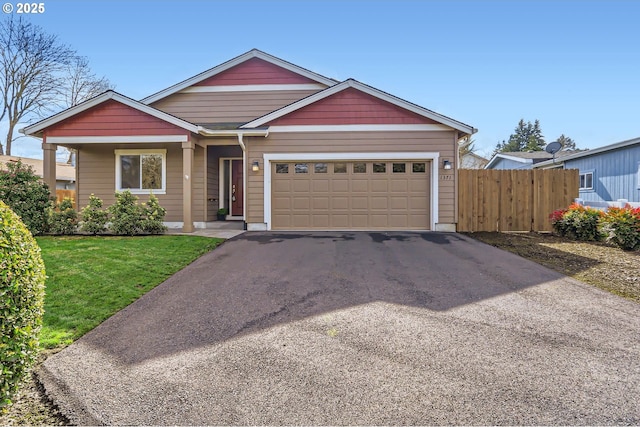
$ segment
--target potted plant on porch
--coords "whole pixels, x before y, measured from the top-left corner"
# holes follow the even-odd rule
[[[228,213],[228,209],[226,208],[219,208],[217,212],[217,220],[222,221],[226,220],[226,217]]]

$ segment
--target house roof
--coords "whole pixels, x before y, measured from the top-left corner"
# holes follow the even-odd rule
[[[23,157],[0,155],[0,169],[4,169],[7,162],[16,162],[20,161],[24,164],[32,167],[35,174],[42,178],[43,176],[43,159],[38,159]],[[59,181],[75,181],[76,177],[75,171],[75,167],[67,163],[57,162],[56,171],[56,179]]]
[[[165,121],[179,127],[194,133],[199,133],[199,127],[196,125],[132,99],[116,92],[111,89],[97,96],[70,108],[69,108],[25,128],[20,130],[21,133],[31,136],[41,137],[43,130],[66,119],[96,106],[110,100],[114,100],[135,109]]]
[[[266,114],[243,125],[239,128],[248,129],[261,126],[267,123],[339,92],[350,88],[354,88],[375,97],[383,100],[427,118],[439,122],[468,135],[475,133],[477,129],[453,119],[402,99],[353,79],[348,79],[338,84],[334,85],[274,111]]]
[[[572,152],[562,157],[562,162],[566,161],[590,156],[626,147],[636,145],[640,145],[640,137],[632,139],[623,141],[600,147],[593,149],[582,150],[577,152]],[[552,165],[555,163],[552,161],[546,161],[535,164],[535,167],[543,167]]]
[[[229,69],[253,58],[258,58],[308,78],[322,84],[329,86],[335,85],[338,81],[321,75],[256,49],[253,49],[245,53],[197,75],[176,84],[168,88],[151,95],[140,101],[145,104],[150,104],[182,90]]]
[[[553,155],[545,151],[533,151],[529,152],[503,152],[495,154],[489,161],[485,167],[485,169],[491,169],[500,159],[504,159],[526,164],[538,164],[543,163],[547,160],[553,159]],[[556,159],[565,157],[574,153],[576,151],[561,151],[555,154]]]

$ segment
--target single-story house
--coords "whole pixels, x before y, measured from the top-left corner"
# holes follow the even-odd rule
[[[457,158],[459,140],[477,132],[473,127],[352,79],[339,82],[255,49],[138,101],[111,90],[23,129],[24,134],[43,139],[45,181],[52,182],[56,174],[55,151],[58,144],[76,150],[78,208],[86,205],[92,192],[111,205],[116,191],[128,190],[142,196],[153,193],[167,210],[167,224],[188,232],[214,221],[219,208],[228,210],[228,218],[245,221],[247,230],[454,230],[457,219]]]
[[[56,162],[56,175],[55,184],[53,187],[49,184],[50,188],[70,190],[75,189],[76,175],[75,168],[73,165],[66,163]],[[15,156],[0,155],[0,169],[6,169],[5,165],[9,162],[16,162],[20,161],[26,165],[31,166],[35,174],[41,178],[44,176],[43,160],[39,159]]]
[[[531,151],[529,152],[501,152],[494,155],[484,167],[484,169],[532,169],[533,165],[553,158],[553,155],[548,153],[545,151]]]
[[[577,152],[552,161],[536,163],[535,168],[552,168],[579,169],[579,197],[587,202],[601,202],[616,201],[620,199],[625,199],[629,202],[640,203],[640,138],[636,138],[593,149]]]

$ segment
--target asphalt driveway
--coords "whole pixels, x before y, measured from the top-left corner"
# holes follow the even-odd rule
[[[39,373],[49,394],[74,423],[83,424],[134,425],[341,424],[484,424],[573,425],[640,424],[640,306],[567,278],[531,262],[457,234],[439,233],[361,233],[247,233],[232,239],[177,274],[71,346],[47,360]]]

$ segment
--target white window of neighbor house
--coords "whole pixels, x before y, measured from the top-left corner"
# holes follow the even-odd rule
[[[593,171],[587,171],[583,172],[580,172],[579,177],[579,190],[593,190]]]
[[[640,189],[640,162],[638,162],[637,173],[637,189]]]
[[[130,190],[134,194],[165,194],[166,190],[166,149],[150,149],[148,150],[115,150],[116,160],[116,191]]]

